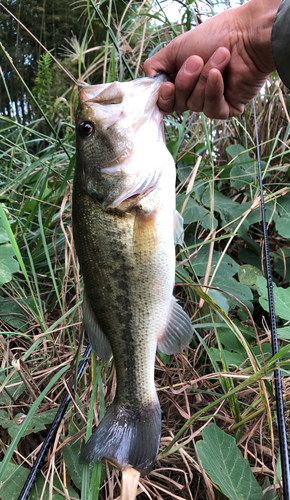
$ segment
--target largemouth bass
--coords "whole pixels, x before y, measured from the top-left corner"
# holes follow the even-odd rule
[[[161,351],[170,354],[178,352],[186,346],[192,335],[191,322],[172,295],[174,283],[175,263],[174,229],[179,237],[182,232],[182,223],[175,209],[175,164],[164,143],[163,117],[156,104],[159,87],[166,77],[160,74],[152,78],[144,78],[125,83],[117,83],[82,87],[79,94],[80,100],[76,115],[77,158],[73,192],[73,227],[75,244],[85,285],[83,310],[84,324],[94,351],[101,359],[108,359],[112,350],[116,369],[117,383],[115,399],[94,433],[84,447],[80,456],[80,463],[99,462],[104,456],[122,468],[130,464],[144,476],[152,470],[158,452],[161,432],[161,412],[154,382],[154,366],[157,343]]]

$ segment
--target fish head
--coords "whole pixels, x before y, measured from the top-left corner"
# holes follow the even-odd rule
[[[82,187],[106,208],[118,206],[124,200],[148,190],[157,179],[156,164],[159,155],[160,143],[164,145],[163,116],[156,104],[160,85],[169,78],[165,73],[160,73],[150,78],[143,78],[123,83],[115,82],[107,84],[88,86],[81,86],[79,90],[79,103],[76,116],[77,167],[81,176]],[[155,158],[153,163],[149,155]],[[158,155],[154,154],[158,148]]]

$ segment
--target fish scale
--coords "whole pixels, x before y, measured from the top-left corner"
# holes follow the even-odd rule
[[[75,244],[84,281],[84,324],[94,351],[101,358],[108,359],[112,349],[116,370],[117,386],[114,400],[94,433],[84,447],[80,456],[81,463],[98,462],[105,456],[121,468],[131,465],[144,476],[152,469],[158,452],[161,432],[161,412],[154,382],[154,367],[157,344],[167,353],[179,352],[188,342],[193,334],[190,320],[173,297],[175,265],[174,226],[178,226],[179,236],[182,231],[180,219],[175,209],[175,165],[164,143],[162,116],[156,105],[158,90],[165,77],[161,75],[155,78],[145,78],[126,83],[83,87],[80,91],[80,103],[76,114],[77,154],[73,193],[73,227]]]

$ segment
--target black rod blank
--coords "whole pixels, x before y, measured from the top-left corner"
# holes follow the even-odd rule
[[[265,209],[263,190],[263,183],[261,169],[260,153],[257,122],[256,115],[255,102],[253,98],[253,105],[256,137],[259,178],[261,202],[262,222],[263,226],[265,255],[266,273],[268,293],[269,308],[272,340],[272,347],[273,355],[277,354],[279,350],[276,325],[272,278],[268,236]],[[284,500],[290,500],[290,483],[289,460],[285,415],[284,411],[283,398],[282,382],[280,369],[278,367],[274,372],[275,393],[276,397],[277,414],[280,448],[282,474],[283,490]]]

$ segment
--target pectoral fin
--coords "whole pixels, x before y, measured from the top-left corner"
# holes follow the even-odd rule
[[[103,332],[98,324],[86,293],[84,290],[83,309],[83,315],[84,325],[89,338],[90,343],[96,355],[100,358],[107,361],[110,357],[111,351],[111,346],[109,341],[107,337]]]
[[[167,326],[162,337],[158,341],[158,347],[163,353],[168,354],[174,354],[179,352],[185,348],[189,342],[192,336],[192,327],[190,319],[179,304],[177,303],[176,299],[172,296],[172,300],[171,309],[169,315]]]

